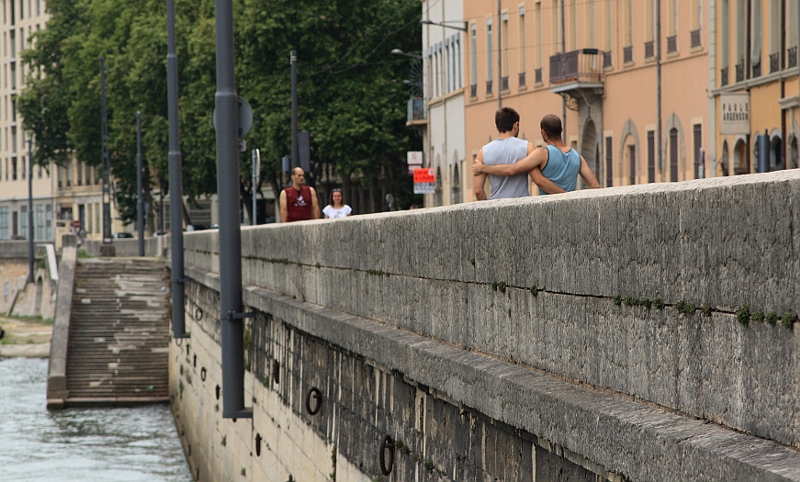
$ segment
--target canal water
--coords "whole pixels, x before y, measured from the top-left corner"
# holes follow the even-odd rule
[[[0,359],[0,482],[73,482],[99,481],[122,482],[191,482],[192,478],[178,437],[169,407],[165,405],[130,408],[75,409],[49,412],[46,408],[46,386],[47,359]]]

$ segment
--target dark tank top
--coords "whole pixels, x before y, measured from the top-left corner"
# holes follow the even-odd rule
[[[311,191],[308,186],[301,186],[299,191],[292,186],[285,189],[286,193],[287,207],[287,220],[284,222],[291,222],[295,221],[308,220],[312,219],[312,204]]]

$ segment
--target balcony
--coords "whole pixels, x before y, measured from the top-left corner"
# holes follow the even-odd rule
[[[696,30],[692,30],[690,33],[690,38],[691,48],[695,48],[703,46],[702,45],[701,31],[702,30],[698,29]]]
[[[491,80],[487,80],[486,83],[486,95],[492,95],[493,93],[493,81]]]
[[[633,62],[633,47],[631,46],[626,46],[628,47],[623,47],[623,62],[624,64],[628,64]]]
[[[557,54],[550,57],[550,76],[551,92],[559,93],[580,90],[590,90],[601,93],[603,89],[602,67],[599,49],[588,48]]]
[[[776,72],[780,70],[780,54],[776,52],[777,53],[774,53],[770,54],[769,58],[770,64],[770,73],[772,73]]]
[[[761,76],[762,75],[762,71],[761,62],[759,61],[758,63],[754,63],[752,66],[752,76],[753,78],[757,78]]]
[[[678,49],[677,46],[677,35],[672,35],[674,36],[668,36],[667,39],[667,52],[668,54],[672,53],[676,53]]]
[[[787,49],[787,68],[797,67],[798,63],[797,52],[797,46]]]
[[[535,84],[542,84],[543,82],[543,75],[542,68],[537,68],[539,69],[535,69],[534,74],[535,80]]]
[[[654,41],[650,40],[652,41],[649,41],[645,42],[645,58],[647,59],[651,59],[655,56]]]
[[[729,69],[730,68],[726,67],[720,70],[720,86],[727,86],[729,82]]]
[[[519,87],[525,87],[526,85],[526,73],[524,72],[520,72],[518,78],[518,83]]]
[[[413,97],[408,100],[407,109],[407,125],[426,124],[426,103],[423,97]]]
[[[744,81],[744,75],[745,69],[744,62],[742,61],[736,65],[736,83]]]
[[[509,90],[509,76],[505,76],[500,78],[500,90],[504,92]]]
[[[477,98],[478,94],[478,86],[477,84],[474,84],[470,85],[470,97],[473,98]]]

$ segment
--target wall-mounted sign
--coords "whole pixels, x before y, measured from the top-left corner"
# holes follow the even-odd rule
[[[434,169],[427,169],[419,168],[414,170],[413,177],[414,175],[414,194],[435,194],[436,175]]]
[[[721,101],[721,126],[720,131],[722,134],[745,135],[750,134],[750,97],[749,93],[725,93],[720,95]]]
[[[423,153],[420,151],[407,151],[407,158],[408,174],[413,175],[415,169],[421,168],[423,164]]]

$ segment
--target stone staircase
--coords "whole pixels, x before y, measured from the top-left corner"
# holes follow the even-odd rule
[[[168,381],[168,353],[169,335],[167,283],[163,278],[165,269],[163,260],[151,258],[93,258],[77,260],[66,364],[66,379],[69,396],[64,400],[65,406],[107,406],[165,402],[169,400]]]

